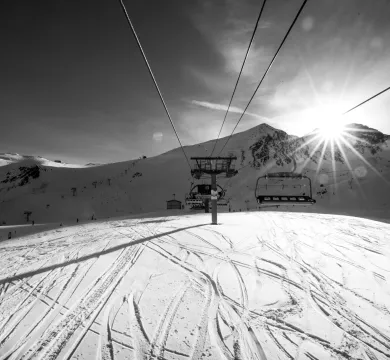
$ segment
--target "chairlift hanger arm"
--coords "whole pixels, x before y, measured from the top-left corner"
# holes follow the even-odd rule
[[[192,170],[191,168],[191,173],[194,177],[199,178],[204,174],[211,175],[216,175],[225,174],[226,177],[232,177],[238,172],[234,170],[233,160],[235,160],[238,158],[235,156],[221,157],[215,156],[217,157],[191,157],[191,160],[194,160],[196,164]]]

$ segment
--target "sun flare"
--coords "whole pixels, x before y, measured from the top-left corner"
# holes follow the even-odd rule
[[[345,120],[342,118],[340,109],[336,107],[330,107],[326,106],[320,107],[308,110],[310,111],[306,114],[311,117],[311,121],[316,128],[315,132],[322,140],[329,141],[333,142],[338,140],[343,137],[345,129]]]
[[[325,140],[337,140],[343,136],[345,128],[344,124],[334,121],[328,121],[321,124],[322,125],[318,128],[318,132],[321,137]]]

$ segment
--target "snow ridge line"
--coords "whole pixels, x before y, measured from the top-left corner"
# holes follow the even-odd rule
[[[197,327],[196,334],[196,339],[190,355],[190,360],[197,360],[202,358],[202,353],[206,341],[207,329],[208,312],[209,312],[212,299],[212,287],[208,281],[206,289],[206,296],[204,305],[202,311],[200,322]]]
[[[229,348],[225,345],[219,324],[218,318],[219,308],[219,304],[215,304],[212,308],[213,314],[215,316],[210,316],[208,324],[210,337],[209,335],[211,344],[218,350],[221,357],[227,360],[233,360],[233,355]]]
[[[353,334],[339,324],[333,321],[333,316],[329,313],[336,313],[361,331],[364,335],[369,337],[375,342],[380,344],[389,351],[390,347],[387,343],[390,339],[380,331],[364,321],[355,313],[345,310],[339,300],[338,302],[336,296],[341,297],[335,292],[328,294],[334,302],[331,306],[323,302],[324,305],[328,307],[329,312],[322,307],[317,301],[321,301],[318,297],[311,294],[310,298],[325,316],[326,319],[347,333],[353,338],[369,347],[390,357],[390,354],[384,352],[367,340],[362,339],[358,334]],[[334,290],[329,281],[335,282],[327,277],[327,276],[317,269],[311,269],[307,263],[303,259],[302,261],[306,266],[306,268],[312,275],[315,270],[322,276],[322,279],[316,276],[315,277],[319,284],[322,290],[329,289]],[[356,296],[366,301],[379,310],[376,304],[362,296],[352,290],[346,288],[344,289],[351,292]],[[357,322],[352,318],[354,318],[372,330],[375,334],[369,332],[365,329]],[[380,340],[376,335],[383,337]],[[339,310],[335,305],[340,305]],[[336,282],[337,285],[341,286],[340,284]]]
[[[29,298],[32,294],[39,286],[52,272],[48,272],[43,278],[44,279],[40,279],[23,300],[19,302],[19,303],[14,310],[8,317],[4,322],[2,318],[2,326],[0,329],[0,343],[1,343],[9,330],[10,326],[11,328],[15,322],[19,322],[22,317],[21,313],[20,315],[13,316],[18,313],[22,306]],[[11,320],[14,317],[14,321],[7,327],[7,325]]]
[[[331,346],[328,341],[321,338],[310,333],[306,332],[291,324],[283,320],[276,317],[272,317],[272,320],[280,324],[279,325],[269,322],[270,317],[269,319],[266,315],[266,322],[267,326],[272,326],[286,330],[296,332],[297,330],[300,334],[315,340],[319,342],[324,348],[329,349],[332,353],[340,354],[344,357],[348,358],[352,358],[345,353],[345,352]],[[390,356],[381,351],[381,350],[349,333],[346,330],[336,323],[335,325],[345,332],[350,336],[357,341],[361,343],[369,346],[373,348],[388,357]],[[316,300],[321,300],[314,296],[313,299],[314,302],[325,316],[326,319],[332,323],[333,323],[329,317],[330,313],[327,313],[320,304],[317,303]],[[342,314],[336,309],[333,309],[340,314],[338,315],[344,316],[345,320],[352,321],[346,317]],[[355,326],[357,325],[353,323]],[[326,305],[325,303],[322,304]]]
[[[29,276],[31,277],[39,274],[45,271],[49,271],[56,267],[56,264],[43,267],[43,265],[36,270],[32,270],[29,272],[22,274],[5,277],[0,279],[0,284],[8,283],[15,280],[20,280],[20,276],[24,277]],[[105,250],[103,250],[97,254],[93,253],[85,255],[78,258],[69,260],[64,263],[59,265],[68,266],[77,262],[84,261],[104,255],[109,252],[122,249],[127,246],[121,245]],[[74,245],[80,245],[73,253],[79,251],[87,245],[91,245],[91,243],[100,242],[103,240],[100,238],[95,239],[93,238],[88,238],[75,243]],[[128,246],[137,244],[143,240],[141,239],[132,239],[134,244],[125,244]],[[49,253],[49,260],[53,260],[53,257]],[[108,233],[104,239],[110,236]],[[95,230],[98,231],[102,231],[106,229]],[[42,267],[44,271],[40,270]],[[108,230],[111,227],[107,227]],[[122,233],[118,232],[122,235]],[[32,264],[37,262],[37,261]]]
[[[123,277],[121,277],[117,282],[109,295],[98,308],[92,316],[90,320],[88,321],[87,325],[82,324],[80,325],[84,328],[83,329],[79,335],[73,343],[68,351],[64,357],[64,359],[69,360],[70,360],[87,333],[87,332],[92,330],[91,327],[96,320],[96,319],[99,315],[101,311],[107,303],[110,298],[111,295],[121,283],[123,279]]]
[[[137,257],[140,246],[135,246],[123,251],[118,257],[115,262],[97,282],[92,287],[89,295],[84,298],[61,320],[48,329],[39,341],[22,359],[26,358],[31,359],[38,357],[47,360],[51,360],[56,358],[78,327],[95,312],[99,312],[107,299],[111,294],[122,278],[133,264],[133,260]],[[119,277],[118,281],[113,286],[113,282]]]
[[[10,292],[12,291],[12,293],[7,292],[12,282],[12,280],[8,281],[2,283],[4,291],[0,297],[0,302],[4,302],[2,300],[7,294],[7,296],[12,295],[10,296],[15,295],[18,290],[22,289],[22,286],[29,283],[28,282],[32,279],[32,276],[28,277],[24,278],[26,279],[21,280],[17,278],[17,273],[23,266],[24,265],[20,265],[20,267],[13,273],[12,277],[16,280],[18,280],[18,282],[11,287]],[[48,259],[38,268],[42,268],[50,259]],[[38,283],[41,281],[39,280],[36,282]],[[33,264],[36,263],[35,261]]]
[[[293,356],[284,348],[275,336],[270,329],[268,325],[266,325],[266,331],[279,349],[291,360],[295,360]]]
[[[3,334],[0,341],[0,349],[5,345],[6,341],[10,338],[12,334],[17,328],[19,324],[23,321],[35,304],[39,302],[41,295],[40,291],[34,298],[30,298],[34,293],[35,288],[33,288],[28,294],[23,302],[29,300],[29,302],[21,312],[21,313],[16,316],[10,323],[8,327],[3,327]],[[54,279],[52,279],[43,287],[42,292],[43,293],[49,289],[50,283]],[[53,271],[46,275],[43,280],[51,277],[48,275],[52,275],[55,271],[54,269]],[[5,356],[0,359],[6,359],[7,357]]]
[[[223,293],[218,277],[220,265],[215,268],[213,276],[215,282],[222,297],[218,309],[218,313],[222,321],[229,327],[232,332],[234,344],[233,349],[234,355],[225,344],[220,329],[218,322],[216,318],[218,338],[216,336],[217,343],[226,358],[241,359],[257,358],[258,359],[266,359],[265,354],[259,342],[250,326],[247,323],[250,311],[242,296],[241,299],[241,304],[236,302]],[[242,308],[242,312],[240,315],[238,308]],[[241,279],[243,281],[242,276]]]
[[[260,342],[256,336],[256,335],[252,328],[249,325],[248,330],[248,332],[250,335],[254,343],[257,353],[256,355],[259,355],[259,360],[267,360],[266,356]]]
[[[134,359],[144,359],[146,355],[147,351],[147,345],[150,344],[146,333],[144,328],[143,328],[141,316],[138,307],[134,298],[133,291],[129,295],[127,300],[129,308],[129,317],[131,329],[131,333],[133,340],[134,350],[135,354]]]
[[[340,283],[331,279],[323,273],[317,269],[312,269],[309,264],[302,259],[302,263],[300,263],[295,259],[281,253],[268,244],[264,244],[283,258],[287,259],[291,262],[296,263],[299,267],[303,268],[313,276],[318,282],[321,289],[325,292],[325,286],[335,291],[330,282],[342,287]],[[335,299],[340,296],[336,293],[329,294],[335,302],[332,307],[327,305],[330,311],[336,313],[362,331],[364,335],[371,337],[371,339],[379,343],[386,348],[389,348],[389,345],[379,339],[373,334],[368,333],[365,329],[343,313],[343,305],[339,309],[334,306],[340,302]],[[345,332],[355,340],[389,357],[390,357],[390,354],[383,351],[366,340],[363,339],[352,333],[336,322],[332,321],[332,319],[318,302],[315,301],[316,297],[311,297],[320,310],[325,316],[325,318]],[[346,290],[352,292],[355,296],[359,297],[368,302],[375,307],[377,307],[372,302],[352,290],[347,288]],[[333,256],[329,256],[350,265],[351,265],[349,261]],[[357,269],[361,270],[361,266],[353,265]],[[315,274],[314,270],[316,270],[319,274]],[[339,350],[333,349],[334,352]],[[380,337],[383,334],[379,333]],[[329,254],[324,252],[323,252],[325,254]],[[314,286],[311,282],[310,284]],[[352,314],[346,313],[350,315]]]
[[[86,262],[93,260],[86,271],[81,275],[79,276],[79,280],[77,285],[74,288],[71,294],[69,295],[68,300],[71,299],[71,298],[82,282],[89,271],[99,259],[100,257],[100,255],[96,257],[97,258],[86,260]],[[111,238],[104,247],[102,251],[105,251],[111,241]]]
[[[91,326],[96,322],[96,318],[98,317],[102,310],[110,299],[115,290],[120,286],[125,276],[130,269],[141,255],[145,247],[138,246],[135,250],[135,254],[130,264],[127,264],[128,270],[124,269],[124,273],[120,275],[118,280],[114,286],[114,288],[110,291],[108,295],[89,321],[86,326],[82,325],[84,329],[73,344],[64,357],[64,359],[68,360],[72,359],[74,354],[89,330],[91,330]],[[104,326],[103,322],[100,326]]]
[[[212,246],[216,249],[223,253],[221,259],[231,264],[232,267],[237,277],[238,282],[239,284],[243,313],[242,315],[245,319],[248,315],[248,296],[246,287],[243,279],[236,265],[236,262],[231,259],[226,255],[225,251],[223,251],[216,246],[205,239],[201,236],[187,230],[185,231],[194,236]],[[220,236],[228,243],[230,248],[233,249],[233,244],[231,240],[227,239],[224,235],[217,231],[213,230],[208,230],[211,232]],[[218,284],[218,281],[215,282]]]
[[[86,260],[86,263],[91,262],[91,263],[88,268],[85,272],[80,274],[74,278],[74,282],[77,282],[76,286],[73,287],[73,290],[70,288],[66,295],[65,294],[66,298],[62,301],[65,303],[71,298],[89,271],[92,267],[98,260],[100,256],[96,257],[98,258]],[[54,311],[53,318],[56,318],[59,313],[61,313],[61,309],[63,309],[66,311],[70,311],[70,309],[65,305],[61,304],[57,301],[54,300],[47,296],[45,297],[48,298],[52,301],[55,301],[55,305],[56,304],[60,306]],[[84,295],[86,296],[89,294],[92,288],[90,288],[88,292]],[[111,240],[105,245],[104,249],[108,246],[111,241]],[[51,324],[48,324],[44,331],[45,332]],[[72,291],[69,295],[69,293],[72,290]],[[96,280],[95,283],[96,285]]]
[[[150,354],[149,359],[155,358],[159,359],[163,357],[165,344],[169,335],[169,331],[172,325],[173,320],[184,297],[190,286],[190,283],[187,282],[179,289],[168,305],[164,313],[160,319],[159,325],[157,327],[151,343],[149,352]]]
[[[259,353],[257,343],[253,340],[254,334],[249,333],[249,327],[246,323],[246,319],[240,314],[238,308],[243,305],[237,303],[237,307],[231,304],[230,302],[235,302],[223,293],[221,288],[220,290],[222,297],[219,309],[219,314],[222,320],[230,329],[232,333],[234,345],[233,344],[234,359],[251,359],[255,357],[258,358],[262,356],[260,351]],[[222,341],[225,340],[219,332]],[[249,313],[249,309],[245,310]]]
[[[102,360],[114,360],[113,345],[112,333],[110,323],[110,316],[113,309],[113,304],[116,299],[112,300],[109,296],[110,301],[106,307],[103,317],[101,327],[103,329],[103,333],[104,334],[100,333],[99,342],[99,347]]]
[[[243,312],[242,310],[242,317],[244,321],[246,321],[248,316],[248,305],[249,303],[247,289],[241,274],[238,269],[236,265],[231,261],[230,262],[236,274],[240,289],[241,300]]]
[[[178,258],[167,251],[157,244],[153,243],[145,246],[155,251],[172,262],[180,267],[188,275],[195,278],[196,280],[200,280],[204,283],[207,283],[210,288],[210,292],[214,293],[214,299],[209,306],[208,315],[208,328],[216,343],[218,343],[219,336],[216,327],[216,319],[218,306],[220,297],[217,286],[213,279],[205,272],[201,271],[197,269],[191,265],[183,262]],[[221,355],[227,359],[232,359],[227,348],[223,349],[225,344],[221,343],[222,349],[217,344],[217,348],[220,348],[221,352]],[[198,354],[198,350],[204,338],[200,337],[200,339],[195,346],[193,356]],[[158,251],[156,247],[160,249]]]
[[[46,271],[54,270],[56,264],[48,265],[49,266],[44,266],[48,261],[52,261],[56,259],[55,257],[53,260],[53,256],[49,256],[52,254],[50,254],[43,259],[38,260],[33,262],[28,265],[31,266],[41,261],[46,261],[39,268],[35,270],[27,271],[27,273],[21,274],[16,274],[12,275],[8,274],[7,276],[0,279],[0,284],[9,283],[16,280],[20,280],[21,275],[25,278],[28,277],[32,278],[33,276],[38,275],[43,272]],[[69,260],[70,257],[73,257],[81,251],[86,245],[90,245],[90,241],[85,240],[84,242],[79,242],[73,245],[81,245],[69,253],[61,256],[68,260],[63,266],[70,265],[76,263],[80,258],[76,257]],[[15,286],[24,285],[28,280],[24,280],[19,284]],[[43,267],[44,271],[40,271]],[[93,242],[98,241],[97,239]]]
[[[232,249],[234,248],[233,243],[231,239],[230,239],[225,235],[220,232],[217,231],[213,229],[210,229],[206,228],[206,230],[217,235],[221,237],[226,241],[224,242],[227,242],[231,250]]]
[[[6,283],[3,283],[2,290],[0,296],[0,301],[6,293],[10,285],[10,282]],[[33,251],[39,246],[37,245],[34,247],[33,247],[25,252],[21,257],[23,258],[28,254]],[[23,264],[19,263],[16,265],[19,265],[15,271],[13,272],[13,276],[17,274],[19,270],[23,267]],[[14,257],[14,255],[12,252],[9,256]],[[28,280],[27,278],[23,283],[23,284],[27,282]],[[17,253],[17,251],[16,249],[15,251],[13,247],[12,250],[13,250]],[[3,256],[5,257],[5,253]],[[18,289],[20,287],[19,285]]]
[[[214,270],[213,275],[213,281],[217,289],[214,293],[218,301],[214,300],[213,304],[210,309],[209,314],[209,318],[208,325],[210,337],[210,341],[219,351],[221,357],[227,360],[233,360],[234,355],[226,345],[223,338],[220,327],[218,319],[218,314],[224,322],[227,321],[223,318],[221,310],[221,301],[223,301],[223,297],[224,295],[221,287],[219,283],[218,278],[219,269],[221,265],[219,263]],[[228,325],[230,328],[232,326]]]
[[[383,341],[373,334],[370,333],[360,325],[350,319],[344,314],[339,310],[334,307],[330,309],[335,311],[334,312],[338,313],[341,317],[350,322],[357,328],[365,335],[371,338],[371,340],[375,340],[376,344],[374,345],[368,340],[362,339],[360,334],[354,334],[349,330],[344,328],[333,321],[330,321],[350,336],[356,340],[375,350],[389,358],[390,358],[390,353],[379,349],[378,344],[382,345],[382,346],[388,350],[390,349],[390,345]],[[383,337],[383,334],[379,333],[373,329],[378,335]],[[368,325],[364,321],[363,324]]]
[[[41,279],[37,283],[28,293],[26,297],[19,303],[3,324],[2,328],[0,330],[0,349],[4,343],[5,339],[13,332],[19,323],[29,312],[33,306],[38,300],[39,296],[36,298],[31,300],[30,302],[21,314],[17,314],[21,308],[30,298],[46,278],[50,278],[56,270],[53,270],[48,273]],[[44,290],[42,292],[49,288],[50,282],[43,287]],[[15,313],[17,315],[14,317]]]
[[[35,323],[32,324],[26,332],[14,345],[4,356],[4,358],[7,358],[16,352],[20,353],[24,346],[30,339],[29,337],[34,330],[43,326],[43,321],[52,311],[54,307],[58,302],[58,300],[62,295],[65,291],[77,272],[80,265],[77,265],[71,275],[67,280],[65,284],[61,290],[58,294],[55,299],[52,300],[52,303],[45,312],[42,317],[38,319]],[[42,292],[40,295],[44,295]],[[65,269],[60,269],[63,270]]]

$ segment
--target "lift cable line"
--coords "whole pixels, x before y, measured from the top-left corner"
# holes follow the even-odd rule
[[[190,162],[186,154],[180,139],[173,122],[160,90],[158,86],[157,82],[154,76],[151,68],[145,54],[135,30],[135,29],[131,21],[125,6],[123,2],[123,0],[119,0],[120,3],[127,20],[128,23],[131,29],[140,51],[146,64],[160,98],[164,107],[166,113],[169,119],[176,136],[178,140],[182,150],[190,169],[192,169],[191,166]]]
[[[371,97],[367,99],[355,106],[343,113],[342,115],[345,115],[355,109],[368,102],[378,96],[389,90],[390,90],[390,87],[387,88],[383,90]]]
[[[257,19],[251,38],[244,58],[238,77],[236,81],[235,85],[229,104],[226,112],[220,129],[211,154],[211,156],[212,156],[217,144],[219,138],[221,133],[232,103],[236,90],[246,62],[251,47],[253,42],[254,37],[256,33],[260,19],[261,17],[267,0],[264,0]]]
[[[225,143],[219,154],[220,155],[232,136],[235,130],[245,114],[245,113],[252,101],[257,92],[265,77],[268,73],[284,43],[291,31],[297,20],[308,0],[304,0],[304,1],[294,19],[288,30],[281,43],[278,49],[270,63],[263,76],[255,90],[244,110],[234,128],[232,132]]]

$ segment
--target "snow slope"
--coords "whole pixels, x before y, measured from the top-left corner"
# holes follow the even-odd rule
[[[218,226],[211,226],[209,215],[199,214],[110,220],[56,229],[0,243],[0,359],[247,359],[389,359],[390,352],[390,225],[364,219],[333,215],[269,212],[221,213]]]
[[[25,210],[32,212],[29,219],[37,223],[70,222],[75,223],[77,218],[84,221],[91,219],[93,215],[99,219],[166,209],[166,202],[176,194],[176,199],[184,201],[184,196],[190,189],[192,179],[182,149],[178,148],[152,158],[100,165],[77,167],[67,164],[58,164],[42,158],[7,154],[1,156],[6,165],[0,167],[0,224],[26,224]],[[354,134],[359,140],[351,140],[353,150],[344,146],[342,151],[336,149],[333,164],[330,145],[324,150],[314,142],[305,145],[312,135],[301,138],[289,135],[266,124],[262,124],[252,129],[233,135],[222,155],[232,154],[238,157],[236,168],[240,169],[239,174],[230,180],[220,178],[219,183],[226,188],[233,210],[256,209],[257,205],[254,194],[257,177],[271,171],[296,171],[304,173],[312,179],[314,196],[317,201],[316,206],[292,211],[345,214],[386,219],[390,219],[390,136],[357,124],[350,125],[360,130]],[[214,140],[203,143],[184,147],[188,157],[209,155],[214,145]],[[218,155],[226,139],[219,139],[214,155]]]
[[[31,165],[38,165],[54,167],[81,168],[88,166],[94,166],[95,164],[80,165],[74,164],[70,164],[62,162],[58,162],[46,159],[42,157],[38,156],[21,155],[16,153],[2,153],[0,156],[0,166],[3,166],[13,164],[17,164],[26,166]]]

